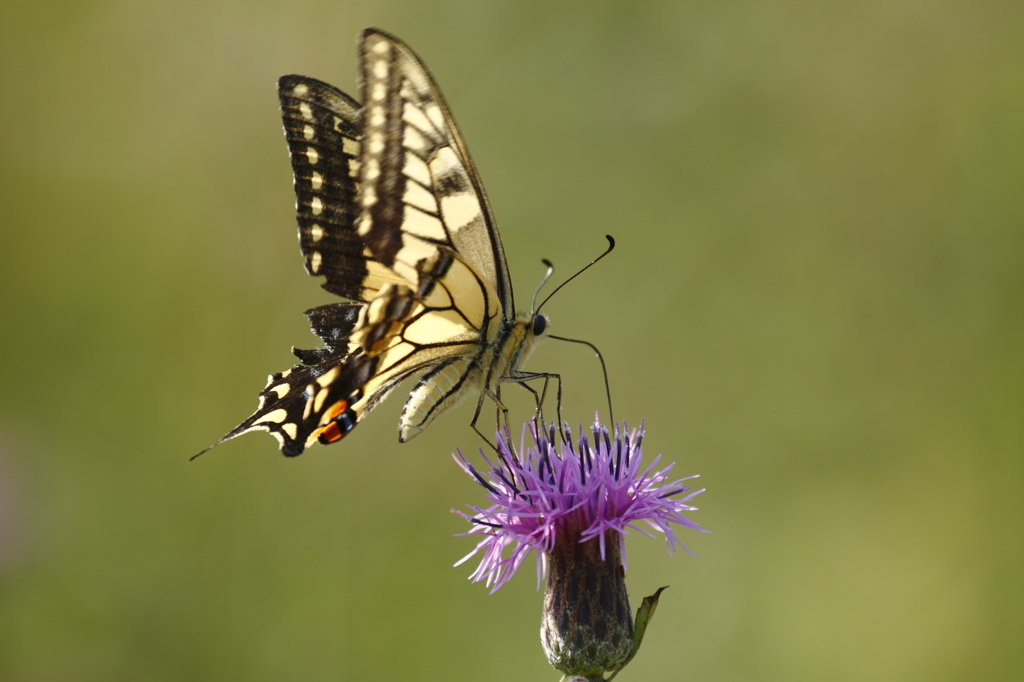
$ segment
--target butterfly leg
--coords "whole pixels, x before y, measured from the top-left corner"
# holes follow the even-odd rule
[[[495,444],[477,428],[477,422],[480,416],[485,399],[489,398],[496,404],[496,420],[498,429],[500,429],[500,414],[504,411],[507,426],[507,416],[508,410],[500,400],[500,396],[486,389],[481,392],[474,415],[470,425],[473,430],[481,437],[494,452],[501,456],[501,452]]]
[[[545,387],[539,395],[537,391],[527,384],[523,382],[519,382],[518,385],[528,391],[533,395],[535,402],[535,416],[543,420],[543,396],[546,392],[547,384],[547,379],[545,379]]]
[[[557,395],[556,414],[559,426],[558,430],[561,434],[562,412],[561,414],[562,398],[562,383],[560,374],[550,373],[516,372],[513,376],[507,377],[502,377],[502,381],[516,382],[534,394],[537,404],[537,416],[543,421],[543,404],[546,398],[547,389],[549,380],[554,379],[558,385]],[[539,396],[536,390],[524,383],[536,379],[544,379],[544,385]]]
[[[524,382],[518,382],[519,385],[530,392],[534,397],[536,405],[535,412],[533,419],[540,424],[544,424],[543,406],[545,401],[548,385],[550,377],[544,377],[544,385],[540,393]],[[564,434],[562,437],[563,443],[565,442]],[[560,420],[560,408],[559,410],[559,422]],[[559,428],[559,433],[561,433],[561,428]]]
[[[550,379],[554,378],[557,383],[556,416],[558,423],[558,431],[562,432],[562,415],[561,411],[562,403],[562,383],[560,375],[555,374],[551,374],[545,376],[541,397],[541,410],[545,401]]]
[[[501,401],[500,390],[501,388],[499,383],[495,391],[497,399],[495,400],[496,406],[496,426],[497,430],[501,431],[501,420],[504,419],[504,429],[506,434],[510,434],[511,432],[509,420],[509,411]]]
[[[558,430],[562,438],[563,444],[568,443],[563,429],[564,425],[561,409],[562,407],[562,387],[563,387],[560,375],[552,375],[557,381],[556,415],[558,422]],[[553,377],[546,377],[543,391],[542,400],[543,402],[548,386],[548,379]]]

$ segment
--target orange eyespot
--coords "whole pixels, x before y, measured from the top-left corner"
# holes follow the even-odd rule
[[[322,444],[328,444],[333,443],[341,439],[344,435],[337,422],[332,421],[320,430],[318,436],[318,441]]]
[[[348,409],[349,403],[345,400],[341,400],[329,406],[322,417],[321,421],[331,421]]]

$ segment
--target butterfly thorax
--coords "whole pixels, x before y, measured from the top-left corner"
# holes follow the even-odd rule
[[[546,315],[537,315],[520,313],[514,318],[503,322],[496,337],[489,346],[490,357],[481,364],[490,367],[490,373],[482,386],[496,394],[502,378],[509,379],[518,375],[523,365],[538,343],[545,336],[549,321]]]

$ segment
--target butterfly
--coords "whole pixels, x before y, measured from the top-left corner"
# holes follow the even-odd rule
[[[343,438],[406,377],[424,373],[409,395],[399,421],[399,440],[404,443],[424,431],[437,416],[472,392],[480,393],[472,425],[474,429],[486,397],[501,408],[500,387],[503,382],[521,383],[539,398],[524,382],[559,375],[525,372],[519,368],[549,327],[548,316],[532,312],[517,314],[502,242],[481,181],[443,97],[423,63],[403,42],[372,27],[362,33],[359,46],[364,100],[362,105],[331,85],[305,76],[287,75],[279,79],[278,92],[294,176],[300,247],[308,274],[323,277],[326,291],[351,300],[317,307],[305,313],[323,348],[293,351],[302,364],[270,376],[254,413],[214,445],[254,430],[265,430],[278,439],[284,456],[297,456],[314,443],[330,444]]]

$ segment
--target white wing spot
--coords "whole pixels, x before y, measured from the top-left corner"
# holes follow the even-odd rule
[[[401,248],[396,255],[396,260],[393,269],[410,282],[415,282],[420,278],[415,265],[422,259],[429,259],[437,253],[437,248],[434,244],[416,237],[416,233],[423,234],[429,234],[428,222],[435,219],[412,209],[406,212],[406,219],[403,223],[403,230],[408,226],[408,230],[412,235],[403,236]]]
[[[323,387],[325,387],[334,382],[340,372],[340,367],[336,366],[316,379],[316,383]]]
[[[366,236],[371,231],[372,225],[372,220],[369,214],[363,214],[358,220],[356,224],[357,233],[361,236]]]
[[[314,223],[310,229],[310,235],[313,242],[318,242],[322,237],[324,232],[322,227],[318,224]]]
[[[361,199],[364,207],[370,207],[377,203],[377,195],[374,187],[370,186],[364,187]]]
[[[430,146],[425,137],[414,126],[405,126],[403,132],[403,146],[421,156],[427,156]]]
[[[318,162],[319,158],[319,154],[314,147],[309,146],[306,153],[310,164],[314,165]]]
[[[381,82],[377,82],[372,88],[370,92],[370,99],[375,101],[379,101],[384,99],[386,95],[386,85]]]
[[[288,414],[286,410],[282,408],[283,409],[278,409],[268,413],[253,423],[256,424],[266,422],[281,423],[287,418]]]
[[[378,155],[383,152],[385,144],[383,134],[376,130],[371,136],[367,146],[368,152],[373,155]]]
[[[273,387],[271,390],[276,394],[278,398],[282,398],[287,394],[290,389],[289,383],[283,383]]]
[[[404,202],[429,213],[438,214],[438,208],[436,200],[433,194],[418,183],[412,182],[406,184],[403,199]],[[444,238],[442,233],[440,238]]]
[[[313,127],[309,125],[305,125],[303,131],[304,138],[308,141],[313,140],[315,135],[315,131]]]
[[[389,48],[388,42],[382,39],[378,39],[372,47],[373,51],[379,54],[383,54],[387,52]]]
[[[367,161],[365,172],[365,180],[370,181],[376,180],[380,174],[380,166],[378,161],[376,158],[372,158]]]
[[[406,176],[426,188],[430,188],[432,183],[429,169],[427,165],[420,157],[415,154],[406,154],[404,163],[403,172]]]
[[[434,216],[424,212],[411,201],[407,201],[409,210],[405,211],[402,226],[403,231],[419,236],[440,241],[447,241],[448,237],[440,220]],[[407,185],[406,199],[409,199],[408,187],[417,185]],[[434,209],[431,213],[436,212],[436,204]],[[423,189],[419,191],[426,193]]]
[[[424,107],[426,116],[434,125],[437,130],[441,131],[445,130],[444,117],[439,106],[435,103],[431,102]]]
[[[313,215],[320,215],[323,211],[323,205],[321,199],[318,197],[313,197],[311,204],[311,210]]]
[[[344,137],[342,141],[342,149],[343,153],[352,156],[358,156],[360,151],[360,145],[356,140],[346,137]]]
[[[293,94],[297,96],[302,96],[308,93],[308,86],[301,83],[296,85],[293,89]]]
[[[318,274],[322,259],[321,252],[315,251],[310,254],[310,268],[313,273]]]
[[[282,424],[281,428],[287,435],[290,439],[295,440],[297,433],[297,425],[293,423]]]
[[[481,214],[480,205],[475,195],[471,193],[460,193],[441,197],[441,210],[445,223],[453,230],[459,230],[472,222]]]
[[[318,391],[313,401],[311,401],[313,408],[317,413],[321,412],[329,391],[323,389]]]
[[[322,187],[323,183],[323,176],[314,170],[311,177],[311,185],[313,190],[318,190]]]
[[[404,121],[409,124],[424,132],[428,132],[435,127],[425,113],[419,107],[411,106],[407,106],[403,108],[402,116]]]
[[[304,119],[309,120],[313,120],[313,115],[311,107],[308,103],[302,102],[299,106],[300,112]]]

